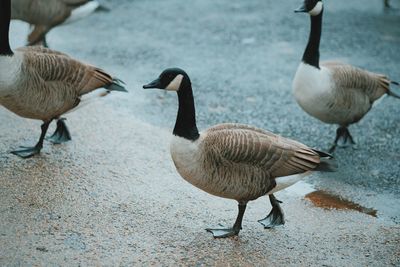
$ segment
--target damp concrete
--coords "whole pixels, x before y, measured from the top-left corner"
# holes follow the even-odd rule
[[[233,201],[214,197],[188,184],[177,174],[169,154],[169,141],[177,110],[176,94],[157,91],[143,91],[140,86],[155,78],[165,68],[173,66],[184,68],[192,78],[199,129],[222,122],[240,122],[262,127],[320,149],[327,149],[334,137],[335,127],[324,124],[306,115],[295,102],[291,94],[291,82],[308,38],[309,19],[306,15],[293,13],[300,1],[235,1],[123,0],[102,2],[112,10],[108,13],[99,12],[84,20],[55,29],[47,36],[50,47],[104,68],[126,82],[129,94],[117,93],[91,100],[66,116],[73,140],[64,145],[52,145],[46,141],[41,154],[30,159],[23,160],[9,153],[20,145],[33,145],[40,134],[40,122],[21,118],[0,107],[0,266],[176,266],[400,266],[400,168],[398,152],[400,148],[400,102],[387,96],[359,124],[349,127],[358,142],[358,149],[340,149],[335,154],[340,167],[337,173],[310,175],[302,184],[276,194],[285,213],[286,225],[273,229],[265,229],[256,221],[266,216],[271,207],[266,196],[249,204],[239,237],[220,240],[213,237],[203,229],[221,224],[232,225],[237,213],[237,204]],[[400,45],[400,10],[384,10],[382,1],[338,1],[326,2],[321,50],[321,59],[339,59],[399,79]],[[322,191],[376,211],[376,217],[354,210],[316,207],[306,196],[311,189]],[[23,44],[29,26],[13,21],[11,37],[13,48]],[[393,0],[391,5],[400,7],[399,2]]]

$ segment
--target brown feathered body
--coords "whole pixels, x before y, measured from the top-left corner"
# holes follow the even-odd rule
[[[113,80],[111,76],[102,70],[95,67],[78,61],[65,54],[45,48],[37,47],[26,47],[17,49],[14,55],[0,58],[1,70],[4,70],[0,74],[0,104],[18,115],[22,117],[47,121],[56,118],[75,107],[79,104],[81,96],[94,90],[111,84]]]
[[[279,182],[280,177],[285,177],[308,172],[317,168],[321,161],[320,155],[312,149],[298,142],[274,134],[268,131],[245,125],[231,123],[216,125],[201,133],[199,138],[195,141],[188,140],[174,135],[171,145],[171,154],[176,167],[180,175],[186,180],[195,186],[211,194],[221,197],[243,201],[249,201],[272,192]],[[297,179],[292,179],[290,184],[279,188],[282,189],[298,181],[302,176]]]
[[[32,31],[28,37],[29,44],[36,44],[53,28],[63,23],[71,17],[73,11],[79,7],[92,2],[91,0],[12,0],[11,4],[11,18],[24,21],[34,26]],[[91,13],[98,6],[94,5],[93,7],[89,7],[86,13]]]
[[[293,82],[293,89],[295,98],[304,111],[312,116],[326,123],[335,124],[346,126],[359,121],[371,108],[374,102],[389,91],[390,80],[384,75],[374,73],[339,62],[322,62],[320,69],[304,63],[300,63]]]

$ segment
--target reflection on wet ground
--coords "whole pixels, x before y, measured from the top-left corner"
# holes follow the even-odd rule
[[[348,210],[355,210],[372,216],[377,218],[377,210],[372,209],[364,207],[358,204],[327,192],[325,191],[319,190],[306,194],[305,198],[310,200],[315,206],[327,209]]]

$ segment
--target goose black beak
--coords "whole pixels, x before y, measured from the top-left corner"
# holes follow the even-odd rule
[[[143,89],[149,89],[156,88],[161,89],[161,84],[159,79],[157,77],[157,79],[148,84],[144,85],[143,84]]]
[[[300,6],[300,7],[293,11],[296,13],[304,12],[308,12],[306,7],[304,3]]]

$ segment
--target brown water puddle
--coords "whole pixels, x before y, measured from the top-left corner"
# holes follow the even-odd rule
[[[369,215],[377,218],[377,210],[372,209],[364,207],[358,204],[342,198],[333,194],[320,190],[316,191],[310,193],[305,196],[305,198],[310,200],[315,206],[327,209],[348,210],[355,210]]]

